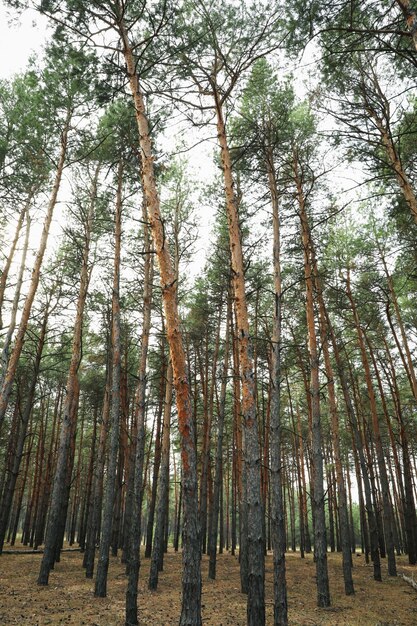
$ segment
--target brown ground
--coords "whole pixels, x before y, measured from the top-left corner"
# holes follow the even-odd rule
[[[93,597],[93,582],[84,578],[81,566],[82,556],[79,552],[64,552],[61,562],[51,574],[49,587],[38,587],[36,583],[41,554],[13,555],[5,554],[0,557],[0,626],[15,624],[22,626],[71,625],[82,626],[124,626],[125,569],[117,559],[112,559],[109,575],[108,598],[102,599]],[[400,578],[388,578],[385,569],[382,584],[372,580],[372,567],[365,564],[362,556],[354,557],[354,578],[356,593],[352,598],[344,595],[339,555],[329,555],[329,567],[332,601],[332,608],[319,610],[315,605],[316,595],[314,576],[315,567],[310,555],[303,562],[298,555],[287,554],[287,576],[289,600],[289,618],[291,626],[417,626],[417,593]],[[239,572],[237,559],[227,554],[218,557],[218,579],[214,582],[207,579],[207,558],[203,557],[203,626],[246,626],[246,598],[239,592]],[[146,587],[148,562],[142,561],[140,589],[140,625],[161,626],[178,624],[180,608],[180,587],[181,555],[170,552],[166,557],[165,571],[161,574],[158,592],[150,592]],[[272,558],[269,554],[266,565],[267,579],[266,593],[267,605],[267,624],[272,625]],[[406,566],[406,557],[399,558],[399,572],[417,575],[417,569]]]

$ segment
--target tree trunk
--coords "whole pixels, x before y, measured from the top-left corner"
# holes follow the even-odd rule
[[[417,51],[417,16],[416,12],[412,9],[410,0],[396,0],[396,1],[402,12],[406,21],[411,36],[415,47]]]
[[[389,499],[389,487],[380,431],[378,415],[375,394],[373,387],[369,363],[365,347],[364,336],[350,286],[350,274],[348,269],[347,281],[346,285],[348,298],[350,302],[361,355],[362,363],[364,370],[369,399],[375,445],[382,490],[385,534],[388,562],[388,572],[390,576],[397,576],[394,548],[392,521],[392,511]]]
[[[256,413],[255,390],[251,342],[249,335],[249,324],[245,288],[245,280],[237,201],[235,195],[230,154],[228,146],[221,102],[219,94],[215,92],[215,104],[217,119],[217,129],[220,148],[226,200],[232,267],[239,349],[239,360],[242,385],[242,410],[244,433],[245,490],[243,496],[246,500],[247,514],[248,593],[247,610],[247,626],[263,626],[265,622],[265,577],[263,515],[261,484],[261,463],[258,433],[258,421]]]
[[[316,285],[318,297],[321,335],[321,342],[324,358],[328,389],[328,399],[331,421],[333,449],[335,460],[338,501],[338,506],[340,529],[340,535],[342,547],[342,557],[345,594],[350,595],[354,594],[354,586],[352,576],[352,565],[349,524],[345,481],[343,474],[339,426],[339,416],[337,407],[333,368],[331,363],[329,350],[327,320],[326,310],[315,257],[313,247],[313,261],[315,268]]]
[[[297,197],[299,208],[299,215],[301,223],[301,231],[304,254],[304,270],[306,286],[306,311],[309,343],[310,365],[310,389],[312,420],[312,452],[314,488],[312,501],[313,505],[314,529],[314,553],[316,562],[317,582],[317,602],[320,607],[330,606],[330,596],[327,563],[327,549],[324,498],[323,469],[322,438],[320,404],[319,359],[314,314],[314,277],[312,264],[311,245],[306,211],[304,194],[298,172],[298,165],[297,154],[294,158],[294,176],[297,188]]]
[[[149,504],[148,515],[146,539],[145,558],[150,558],[152,550],[152,542],[156,502],[158,479],[160,467],[161,455],[161,424],[163,409],[163,403],[165,392],[166,371],[165,354],[164,348],[165,346],[165,336],[161,340],[161,370],[159,394],[159,403],[156,418],[156,431],[155,438],[154,459],[152,477],[151,499]]]
[[[37,289],[40,277],[40,271],[47,243],[50,227],[60,185],[66,157],[68,135],[72,111],[68,110],[61,138],[61,149],[51,195],[48,206],[38,250],[34,263],[29,288],[24,305],[18,331],[16,336],[13,350],[10,357],[7,370],[0,393],[0,429],[7,410],[9,399],[12,389],[18,363],[23,347],[26,332],[33,303]]]
[[[100,429],[97,458],[94,468],[94,473],[92,495],[92,499],[90,505],[89,522],[87,528],[87,535],[86,548],[83,561],[86,571],[86,578],[93,578],[96,543],[100,532],[103,494],[103,483],[106,449],[110,417],[110,383],[111,369],[108,363],[102,415],[102,419]]]
[[[161,564],[163,561],[163,542],[166,514],[166,495],[169,488],[169,469],[170,447],[170,428],[172,397],[172,386],[173,382],[172,365],[168,363],[167,378],[165,393],[164,412],[162,439],[161,461],[156,510],[156,520],[151,561],[149,580],[149,589],[153,590],[157,589],[158,581],[158,572],[162,569]]]
[[[36,386],[40,369],[42,354],[46,336],[49,308],[47,303],[46,307],[38,343],[31,383],[29,388],[25,407],[21,415],[17,441],[11,470],[1,502],[0,515],[0,554],[2,553],[7,526],[9,521],[16,484],[18,477],[25,444],[27,436],[28,425],[34,402]]]
[[[71,441],[75,435],[77,410],[74,404],[79,392],[78,372],[81,360],[82,350],[83,317],[89,282],[90,274],[88,260],[97,186],[98,169],[91,190],[90,202],[87,219],[85,224],[84,245],[76,314],[73,337],[71,359],[68,374],[66,389],[66,395],[63,413],[57,461],[52,491],[52,496],[48,522],[45,539],[45,547],[37,584],[48,585],[49,573],[59,553],[60,546],[56,543],[60,540],[59,529],[62,521],[62,513],[68,504],[66,488],[66,484],[69,461]]]
[[[279,208],[277,186],[272,154],[270,154],[267,163],[273,215],[273,266],[275,301],[273,324],[273,331],[271,347],[272,353],[271,377],[270,440],[270,478],[271,500],[271,532],[274,560],[274,626],[288,626],[288,612],[287,593],[285,569],[285,526],[282,496],[282,471],[281,448],[282,434],[281,411],[281,382],[282,314],[281,252]]]
[[[63,389],[60,384],[55,399],[50,443],[44,472],[40,479],[40,488],[41,496],[36,519],[36,524],[34,544],[34,550],[44,542],[44,536],[51,491],[53,475],[55,467],[58,423],[61,415],[62,403],[62,395]]]
[[[229,359],[230,327],[231,321],[231,304],[230,297],[228,297],[226,319],[226,333],[224,345],[224,355],[223,368],[218,412],[217,436],[215,470],[212,516],[208,546],[209,562],[209,578],[214,580],[216,576],[217,539],[218,533],[221,484],[222,473],[223,441],[227,378]]]
[[[6,373],[9,357],[9,350],[16,324],[16,320],[19,304],[20,296],[24,273],[26,265],[26,260],[29,242],[30,226],[30,219],[29,214],[27,211],[25,240],[22,255],[15,291],[12,307],[10,323],[7,331],[0,360],[1,373],[0,376],[0,388],[3,384]]]
[[[2,317],[2,312],[7,280],[14,255],[25,215],[27,215],[36,190],[32,188],[29,193],[26,201],[20,212],[17,223],[14,238],[4,267],[0,277],[0,329],[3,328]]]
[[[381,571],[380,558],[378,546],[379,541],[376,515],[373,507],[368,466],[366,462],[357,418],[350,394],[344,367],[332,325],[326,312],[327,318],[327,325],[333,347],[333,351],[335,358],[340,381],[347,410],[349,424],[356,447],[356,451],[358,455],[361,469],[365,495],[365,504],[367,515],[370,538],[371,557],[373,562],[374,574],[374,580],[381,581]]]
[[[122,17],[118,25],[123,45],[123,49],[136,115],[141,151],[143,184],[147,205],[147,212],[159,265],[168,341],[170,348],[173,371],[173,382],[176,394],[183,472],[183,554],[182,605],[180,626],[201,626],[201,582],[197,469],[195,430],[185,356],[179,319],[177,299],[177,282],[172,264],[160,210],[160,204],[154,171],[154,159],[148,121],[133,54]],[[123,12],[118,4],[121,17]]]
[[[144,240],[145,258],[143,304],[142,343],[138,373],[138,380],[135,401],[135,421],[137,425],[137,433],[136,452],[134,470],[134,494],[131,525],[129,529],[130,539],[128,570],[128,582],[126,594],[126,626],[135,626],[139,625],[138,616],[138,605],[137,601],[140,561],[141,515],[143,492],[143,472],[145,441],[146,386],[147,385],[146,370],[151,322],[152,296],[153,268],[153,259],[151,253],[149,231],[146,218],[146,207],[143,203]]]
[[[121,364],[120,313],[120,267],[122,224],[122,195],[123,173],[123,162],[120,158],[117,173],[117,186],[115,216],[115,232],[114,239],[115,243],[112,306],[112,370],[110,424],[110,440],[106,488],[105,487],[101,535],[94,595],[98,597],[107,597],[107,579],[112,531],[114,503],[115,497],[117,460],[119,447],[120,421],[120,398]]]

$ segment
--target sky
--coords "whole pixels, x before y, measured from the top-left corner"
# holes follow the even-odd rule
[[[24,69],[31,54],[38,53],[42,46],[47,41],[46,19],[39,14],[32,10],[25,11],[23,15],[16,18],[11,19],[11,14],[17,13],[11,9],[6,9],[3,4],[0,4],[0,78],[9,78],[15,73]]]

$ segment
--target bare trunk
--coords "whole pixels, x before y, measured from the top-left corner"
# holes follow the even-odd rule
[[[149,579],[149,589],[156,590],[158,583],[158,572],[162,569],[161,564],[163,561],[163,542],[166,514],[166,497],[169,486],[169,469],[170,447],[170,428],[172,397],[172,389],[173,377],[171,363],[169,363],[167,373],[167,379],[165,392],[164,415],[162,437],[161,461],[156,510],[156,518]]]
[[[312,260],[314,265],[314,269],[319,308],[321,335],[321,342],[323,353],[328,384],[328,397],[329,409],[331,420],[333,450],[335,459],[336,475],[340,529],[340,535],[342,550],[343,571],[345,590],[346,595],[352,595],[354,592],[354,588],[352,576],[352,564],[348,512],[345,482],[343,472],[340,441],[339,422],[339,415],[337,407],[333,368],[331,362],[330,357],[328,337],[327,316],[314,250],[312,242],[311,241]]]
[[[21,209],[16,227],[14,238],[4,267],[0,277],[0,330],[3,326],[2,319],[2,313],[7,280],[13,258],[25,216],[28,213],[35,191],[33,187],[29,193],[29,194],[25,204]]]
[[[240,374],[242,383],[242,410],[244,433],[245,491],[243,495],[246,501],[247,515],[248,592],[247,613],[247,626],[262,626],[265,622],[265,570],[264,551],[263,512],[261,486],[261,459],[258,435],[258,422],[256,412],[254,372],[249,333],[249,324],[245,290],[245,281],[237,202],[235,197],[230,154],[226,134],[221,102],[217,93],[215,93],[218,139],[220,147],[226,199],[233,278],[233,282],[238,333]]]
[[[377,457],[377,461],[381,483],[383,504],[385,535],[387,548],[388,564],[388,572],[390,576],[397,576],[394,549],[394,545],[392,523],[392,511],[389,499],[389,488],[384,455],[382,445],[375,394],[373,387],[369,363],[365,347],[364,337],[356,307],[352,294],[350,286],[350,275],[348,269],[347,286],[347,294],[351,305],[360,352],[365,375],[365,379],[368,392],[375,445]]]
[[[140,561],[141,515],[143,492],[143,472],[145,441],[146,386],[147,384],[146,371],[151,323],[152,295],[153,265],[148,228],[146,221],[146,206],[143,205],[144,238],[145,258],[143,304],[142,345],[138,373],[138,380],[135,401],[135,421],[137,425],[137,433],[136,452],[134,470],[134,495],[131,524],[128,530],[130,537],[130,542],[128,568],[128,582],[126,594],[126,626],[138,626],[138,605],[137,601]]]
[[[272,543],[274,554],[274,626],[286,626],[288,622],[288,612],[287,593],[285,569],[285,522],[282,495],[282,471],[281,448],[282,434],[281,411],[281,350],[282,300],[280,223],[277,186],[272,154],[270,154],[267,163],[273,215],[273,266],[275,301],[273,324],[271,378],[270,439],[270,478],[271,500],[271,527]]]
[[[93,578],[96,546],[97,539],[99,535],[101,524],[102,503],[103,495],[103,481],[106,451],[106,443],[108,436],[110,413],[110,367],[108,367],[102,414],[102,419],[100,429],[97,458],[94,468],[94,472],[92,492],[92,497],[87,530],[86,549],[83,561],[86,571],[86,578]]]
[[[216,568],[217,542],[219,522],[220,496],[221,489],[223,446],[224,423],[227,381],[229,358],[230,328],[231,316],[231,301],[228,297],[226,320],[226,334],[224,346],[224,357],[218,414],[216,455],[213,501],[212,516],[208,546],[209,562],[209,578],[216,579]]]
[[[61,149],[53,187],[47,210],[42,233],[38,250],[34,264],[29,288],[24,305],[21,319],[18,331],[16,336],[13,350],[10,357],[7,370],[0,394],[0,428],[5,416],[19,360],[23,347],[26,332],[33,303],[39,282],[41,267],[45,252],[54,209],[56,204],[66,157],[67,147],[67,142],[71,116],[71,111],[69,110],[66,118],[64,127],[61,138]]]
[[[312,433],[311,437],[314,487],[312,500],[313,506],[314,530],[314,553],[316,562],[317,580],[317,602],[320,607],[330,606],[330,596],[327,563],[327,548],[324,501],[324,490],[322,436],[320,406],[319,360],[314,314],[314,279],[312,263],[311,246],[303,189],[298,174],[298,166],[297,155],[294,159],[294,175],[297,188],[297,197],[300,215],[302,240],[304,252],[304,264],[306,288],[306,312],[308,332],[310,363],[310,389],[312,420]]]
[[[107,474],[107,480],[105,489],[102,522],[102,527],[94,595],[98,597],[107,597],[107,579],[112,531],[114,503],[115,499],[117,461],[119,446],[120,422],[120,398],[121,364],[120,313],[120,266],[122,223],[122,199],[123,163],[121,159],[118,164],[117,179],[117,189],[115,215],[115,234],[114,239],[115,243],[112,304],[112,369],[110,427],[110,441]]]
[[[68,503],[67,499],[66,484],[69,460],[71,441],[76,431],[76,425],[73,421],[78,414],[74,404],[79,392],[78,371],[80,365],[82,350],[83,317],[90,276],[88,261],[91,234],[95,203],[98,171],[92,188],[88,215],[85,227],[85,237],[79,289],[72,347],[71,359],[67,379],[66,394],[61,427],[56,469],[53,483],[51,505],[45,539],[45,547],[37,584],[47,585],[50,571],[60,550],[59,539],[59,529],[62,522],[62,513]]]
[[[201,626],[201,584],[200,551],[198,505],[197,465],[195,435],[195,430],[185,356],[179,318],[177,300],[177,281],[172,264],[160,210],[160,203],[154,173],[154,159],[148,121],[141,89],[136,71],[136,64],[122,18],[118,24],[123,44],[123,51],[128,73],[131,91],[135,107],[141,151],[143,183],[147,206],[147,212],[159,265],[168,341],[170,348],[181,441],[181,451],[183,471],[183,504],[184,508],[183,525],[183,573],[182,586],[183,590],[180,626]]]
[[[16,285],[14,298],[12,308],[11,317],[4,343],[2,353],[0,359],[1,374],[0,377],[0,387],[3,385],[5,373],[6,374],[9,357],[9,350],[16,324],[16,320],[19,304],[21,290],[26,262],[29,241],[30,227],[30,220],[29,213],[27,213],[27,218],[25,239],[20,266],[19,273]]]
[[[335,358],[347,411],[348,418],[353,440],[359,459],[365,495],[365,506],[367,515],[370,539],[371,557],[373,562],[374,574],[374,579],[381,582],[381,571],[380,558],[378,546],[379,541],[376,515],[373,507],[371,491],[371,486],[368,468],[365,457],[357,418],[350,394],[344,367],[340,352],[333,329],[327,315],[327,323],[333,347],[333,351]]]
[[[26,440],[29,421],[32,410],[35,397],[35,392],[39,374],[42,355],[47,330],[48,314],[48,304],[46,308],[39,338],[32,377],[32,379],[27,396],[26,404],[21,415],[19,430],[10,475],[7,480],[5,492],[1,500],[0,517],[0,555],[3,549],[4,541],[11,510],[17,481]]]
[[[156,430],[155,439],[154,458],[152,478],[151,498],[149,503],[146,540],[145,558],[150,558],[152,550],[152,543],[154,522],[157,490],[158,481],[161,457],[161,423],[163,408],[164,391],[166,375],[165,353],[164,349],[165,337],[161,338],[161,370],[159,396],[160,397],[156,418]]]

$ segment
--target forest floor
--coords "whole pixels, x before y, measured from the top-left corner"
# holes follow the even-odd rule
[[[75,625],[80,626],[123,626],[126,582],[123,566],[118,558],[112,558],[109,573],[107,598],[94,598],[93,593],[93,581],[85,579],[82,568],[82,554],[77,551],[63,553],[61,561],[51,573],[49,587],[39,587],[36,582],[42,554],[5,554],[0,557],[0,625],[39,626]],[[383,564],[383,583],[376,583],[372,577],[372,566],[366,565],[363,555],[354,556],[354,579],[356,594],[350,597],[344,596],[340,554],[328,554],[332,606],[328,609],[316,608],[315,567],[311,554],[302,560],[298,554],[287,553],[287,572],[289,620],[291,626],[417,626],[417,592],[400,578],[389,578],[386,573],[386,563]],[[203,626],[246,626],[246,597],[240,593],[239,565],[237,559],[229,554],[219,555],[216,581],[207,580],[208,561],[205,556],[202,561],[203,583]],[[164,572],[160,574],[158,592],[150,592],[147,588],[149,561],[142,560],[139,596],[141,625],[158,626],[177,625],[180,612],[181,555],[170,551],[166,556]],[[273,583],[272,556],[268,555],[266,563],[266,585],[267,625],[273,625]],[[408,566],[406,556],[398,559],[398,572],[417,576],[417,568]]]

